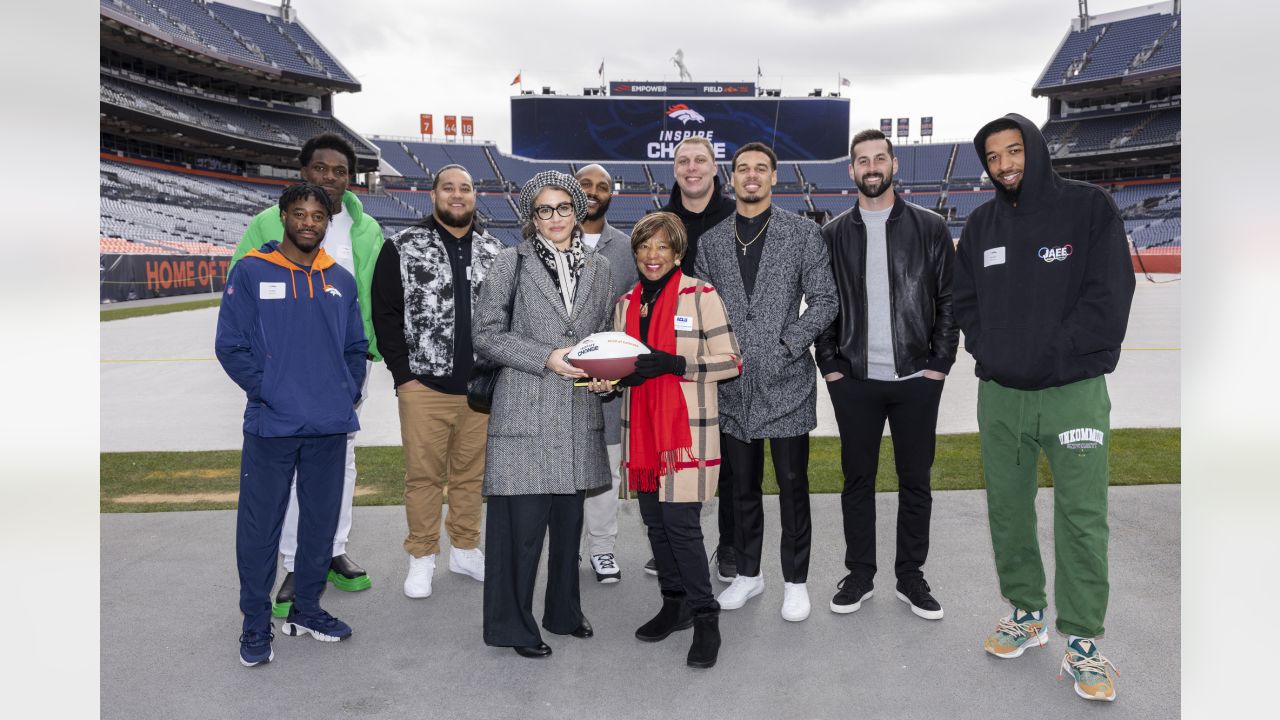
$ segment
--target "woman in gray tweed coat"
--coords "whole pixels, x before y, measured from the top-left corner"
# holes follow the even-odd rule
[[[484,482],[487,504],[483,633],[485,644],[512,648],[523,657],[544,657],[550,654],[532,614],[533,591],[544,538],[549,533],[548,573],[542,627],[555,634],[589,638],[594,632],[581,611],[578,570],[578,544],[582,532],[584,491],[609,483],[601,399],[587,388],[573,385],[586,374],[566,362],[567,351],[589,334],[610,329],[613,300],[609,262],[582,243],[580,223],[587,211],[587,200],[577,181],[566,173],[541,172],[524,185],[519,201],[525,241],[499,254],[490,270],[479,301],[473,333],[475,351],[501,366],[491,407]],[[510,320],[506,312],[513,285],[516,289]]]

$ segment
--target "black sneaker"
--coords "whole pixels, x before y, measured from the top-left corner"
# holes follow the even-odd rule
[[[736,563],[736,552],[732,546],[722,546],[717,547],[716,551],[713,554],[713,563],[716,569],[716,575],[718,580],[722,582],[729,583],[733,581],[738,575]]]
[[[831,602],[830,607],[831,611],[840,614],[847,614],[859,610],[863,601],[873,596],[873,585],[868,581],[860,580],[849,574],[837,584],[838,591]]]
[[[650,575],[656,576],[658,573],[655,559],[651,557],[645,565],[644,568],[644,572]]]
[[[944,613],[942,608],[931,594],[931,589],[926,581],[922,578],[917,580],[905,582],[899,581],[896,587],[896,597],[910,605],[913,613],[920,617],[930,620],[938,620],[943,618]]]
[[[340,590],[354,592],[365,590],[371,588],[371,582],[364,569],[351,560],[346,553],[332,558],[327,580]]]

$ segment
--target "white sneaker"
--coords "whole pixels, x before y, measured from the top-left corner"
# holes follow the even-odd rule
[[[484,582],[485,564],[483,553],[479,548],[467,549],[460,549],[453,547],[450,552],[449,567],[452,572],[467,575],[480,582]]]
[[[404,585],[404,593],[407,597],[419,599],[429,597],[432,591],[432,581],[435,568],[436,558],[435,553],[419,558],[410,556],[409,569]]]
[[[591,556],[591,563],[598,582],[603,584],[616,583],[620,581],[621,573],[613,553],[600,553]]]
[[[784,620],[795,622],[803,621],[810,615],[811,607],[805,583],[784,583],[784,598],[781,613]]]
[[[719,604],[722,610],[731,610],[741,608],[750,599],[762,593],[764,586],[763,575],[747,576],[739,574],[733,581],[717,598]]]

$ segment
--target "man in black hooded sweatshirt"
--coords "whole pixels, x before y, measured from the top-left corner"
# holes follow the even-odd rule
[[[684,268],[693,268],[696,259],[699,236],[735,212],[735,203],[724,197],[713,145],[705,137],[693,136],[681,141],[675,148],[673,168],[676,186],[672,191],[670,200],[661,210],[676,214],[685,226],[688,244],[683,260]],[[716,575],[721,582],[731,582],[737,575],[736,555],[733,548],[734,522],[731,498],[732,490],[732,478],[726,467],[722,469],[718,484],[719,503],[718,512],[719,539],[715,553]]]
[[[1040,449],[1047,454],[1054,480],[1054,519],[1056,628],[1069,638],[1062,668],[1073,676],[1076,693],[1085,699],[1111,701],[1116,697],[1111,663],[1099,653],[1095,640],[1102,632],[1109,591],[1107,500],[1110,402],[1104,376],[1116,367],[1127,324],[1135,282],[1122,219],[1109,193],[1095,186],[1062,178],[1052,169],[1045,140],[1035,123],[1013,113],[983,126],[973,142],[996,188],[996,197],[971,213],[958,243],[952,307],[979,376],[978,415],[991,535],[1001,592],[1014,608],[984,643],[985,651],[1007,659],[1047,642],[1045,577],[1036,534],[1036,468]]]

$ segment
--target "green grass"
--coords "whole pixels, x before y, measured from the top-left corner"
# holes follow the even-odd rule
[[[104,453],[100,456],[101,512],[143,512],[225,509],[235,508],[234,494],[238,491],[239,451]],[[1111,485],[1130,485],[1180,483],[1180,429],[1114,429],[1110,457]],[[401,447],[357,447],[358,485],[355,505],[397,505],[403,503],[403,459]],[[935,491],[977,489],[984,487],[977,434],[939,435],[932,480]],[[813,493],[838,493],[842,486],[838,438],[829,437],[811,438],[810,483]],[[893,469],[892,443],[886,439],[882,444],[877,491],[897,491],[897,479]],[[230,498],[223,500],[182,499],[177,496],[197,493],[224,493]],[[1052,480],[1046,460],[1040,455],[1040,486],[1052,487]],[[778,489],[767,457],[764,492],[774,494]],[[138,495],[171,496],[163,502],[133,502],[120,499]]]
[[[100,311],[100,321],[107,321],[193,310],[219,306],[220,298],[196,301],[104,310]]]

